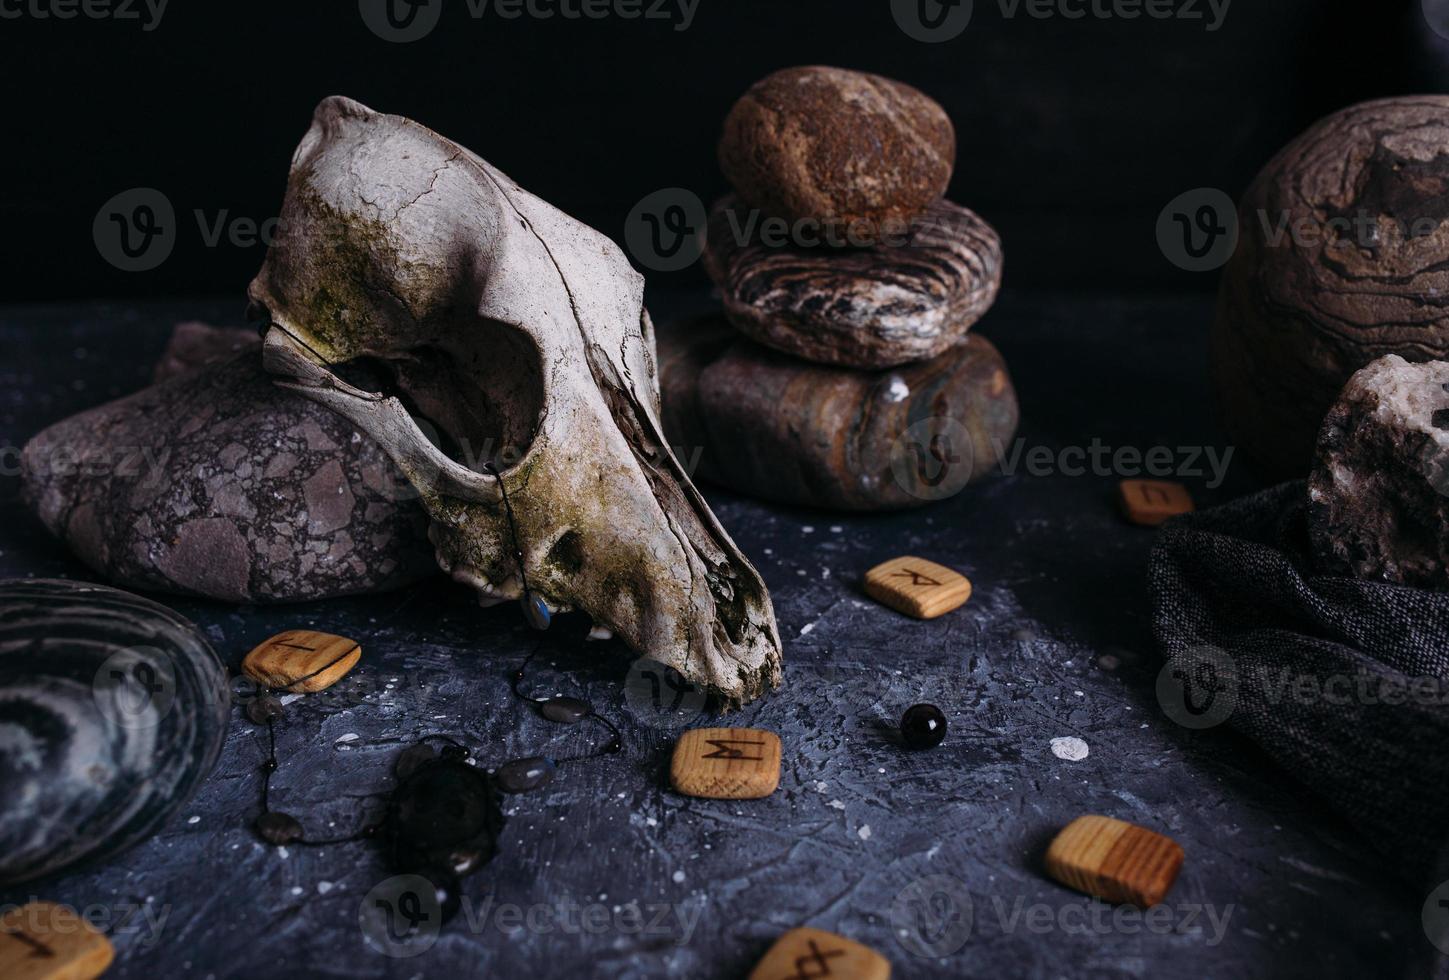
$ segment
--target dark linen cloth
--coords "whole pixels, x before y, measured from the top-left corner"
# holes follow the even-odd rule
[[[1161,529],[1150,560],[1149,585],[1156,638],[1190,695],[1186,723],[1199,728],[1191,712],[1206,705],[1210,694],[1222,699],[1200,716],[1207,724],[1221,719],[1259,743],[1280,765],[1364,830],[1417,884],[1435,875],[1436,859],[1449,835],[1449,594],[1316,574],[1307,540],[1307,490],[1302,482],[1275,487],[1222,507],[1177,518]],[[1179,693],[1159,682],[1158,692],[1166,708]]]

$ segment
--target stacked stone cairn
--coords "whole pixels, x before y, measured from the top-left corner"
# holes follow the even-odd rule
[[[675,447],[699,447],[697,476],[750,495],[808,506],[855,511],[898,509],[939,500],[991,472],[1017,430],[1018,406],[1006,364],[990,342],[969,330],[991,307],[1000,286],[1003,252],[996,232],[974,213],[943,198],[955,161],[955,130],[942,107],[914,88],[879,76],[826,67],[784,69],[758,82],[732,107],[719,148],[720,166],[735,190],[711,209],[704,260],[723,298],[724,313],[670,326],[658,338],[666,428]]]

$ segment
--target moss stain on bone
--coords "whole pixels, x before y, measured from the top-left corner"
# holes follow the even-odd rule
[[[404,273],[405,264],[392,244],[390,231],[384,222],[341,211],[326,202],[303,183],[296,188],[292,211],[301,211],[302,227],[312,230],[304,242],[288,240],[308,257],[308,268],[290,270],[299,275],[300,295],[293,297],[302,309],[291,312],[303,318],[299,325],[311,334],[314,347],[336,359],[348,359],[366,350],[386,351],[388,347],[382,324],[366,313],[377,306],[379,296],[390,297],[401,306],[401,298],[390,288],[375,283],[403,281],[409,277]],[[412,265],[405,271],[416,275],[420,270]],[[411,316],[415,312],[405,308],[401,311]]]

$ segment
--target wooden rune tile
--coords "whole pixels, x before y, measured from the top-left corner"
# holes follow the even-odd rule
[[[754,799],[770,795],[778,787],[782,751],[779,736],[767,731],[741,728],[705,728],[686,731],[678,739],[671,762],[671,781],[677,791],[688,796],[721,799]]]
[[[904,556],[880,564],[865,574],[865,591],[875,600],[907,615],[922,619],[932,619],[958,608],[968,600],[972,593],[971,582],[959,573],[945,566],[916,557]]]
[[[1113,903],[1131,903],[1145,909],[1160,903],[1176,879],[1184,860],[1184,851],[1176,842],[1165,836],[1123,821],[1103,816],[1084,816],[1076,819],[1058,834],[1048,849],[1045,862],[1049,874],[1065,885]]]

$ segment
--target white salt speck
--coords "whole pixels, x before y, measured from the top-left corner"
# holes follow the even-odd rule
[[[844,529],[842,525],[832,525],[830,529],[832,533],[842,533]]]
[[[657,819],[651,816],[646,818],[646,824],[651,827],[654,827],[658,825]]]
[[[871,830],[870,825],[866,824],[861,826],[857,832],[861,840],[869,840],[871,836]]]
[[[1088,757],[1089,753],[1089,747],[1085,741],[1075,736],[1053,738],[1050,744],[1052,752],[1056,757],[1068,761],[1079,761]]]
[[[815,529],[814,526],[806,525],[802,527],[803,533],[808,534],[814,533]]]
[[[897,403],[909,398],[910,392],[909,385],[898,375],[892,375],[884,397],[890,402]]]
[[[773,555],[773,548],[764,548],[764,554],[769,555]]]
[[[828,783],[824,781],[814,781],[814,787],[817,792],[823,792],[828,788]]]
[[[801,628],[799,635],[802,636],[806,635],[814,629],[815,625],[814,623],[810,623]]]
[[[356,733],[347,733],[335,739],[334,744],[339,744],[350,743],[358,740],[360,736]]]
[[[683,883],[686,879],[685,873],[681,870],[676,870],[672,876],[672,880],[676,883]]]
[[[194,815],[188,818],[188,824],[196,824],[200,822],[201,818],[199,815]]]
[[[846,804],[839,799],[831,800],[828,805],[839,810],[844,811],[846,808]]]
[[[879,769],[878,767],[878,772],[882,774],[886,773],[886,769],[884,767],[880,767]]]
[[[1074,691],[1075,696],[1082,697],[1084,696],[1084,692],[1080,690]]]
[[[289,850],[285,846],[277,848],[278,856],[285,861],[289,856]]]
[[[317,885],[318,893],[324,895],[330,892],[334,886],[332,882],[326,881],[319,881]]]
[[[299,886],[294,886],[290,891],[292,895],[296,896],[303,894],[303,889]]]

